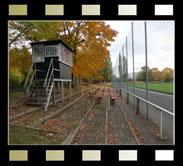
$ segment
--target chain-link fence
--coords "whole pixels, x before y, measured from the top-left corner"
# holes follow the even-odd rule
[[[152,120],[156,124],[160,126],[161,132],[161,138],[162,136],[162,131],[169,136],[174,140],[174,82],[174,21],[135,21],[131,23],[131,28],[126,36],[125,41],[122,46],[119,50],[119,55],[113,67],[111,79],[112,87],[116,88],[117,92],[125,99],[137,110],[149,120]]]

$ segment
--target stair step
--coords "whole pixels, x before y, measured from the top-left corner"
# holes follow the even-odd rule
[[[34,93],[36,92],[32,92],[32,96],[37,96],[38,95],[42,96],[46,95],[46,92],[37,92],[37,94]]]
[[[28,105],[45,105],[47,103],[25,103]]]
[[[36,78],[35,82],[45,82],[45,79],[39,79],[41,80],[37,79]]]
[[[48,96],[48,94],[39,94],[35,95],[29,97],[31,98],[43,98]]]
[[[45,80],[35,80],[35,82],[45,82]],[[48,78],[46,82],[49,82],[49,80]],[[50,79],[50,81],[51,81],[51,80]]]
[[[36,90],[37,87],[37,90],[42,90],[47,88],[43,86],[36,86],[32,88],[32,90]],[[50,88],[52,86],[50,85],[48,86],[46,86]]]
[[[32,97],[28,99],[31,100],[43,100],[48,99],[46,97],[44,98],[35,97]]]
[[[37,86],[33,87],[34,89],[37,88],[46,88],[43,86]]]
[[[41,88],[43,89],[38,89],[32,88],[31,91],[37,91],[35,90],[40,91],[44,91],[46,89]]]

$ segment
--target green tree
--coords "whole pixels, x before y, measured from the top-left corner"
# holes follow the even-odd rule
[[[119,70],[120,80],[122,81],[123,79],[123,82],[127,82],[127,66],[128,68],[127,64],[127,60],[125,56],[123,55],[122,57],[119,53]]]
[[[127,82],[127,66],[128,68],[127,64],[127,60],[125,56],[123,54],[122,58],[123,62],[123,76],[124,82]]]
[[[111,59],[109,54],[107,57],[106,64],[106,66],[104,68],[102,72],[103,78],[103,80],[107,82],[111,81],[111,76],[112,68],[112,64]]]
[[[146,66],[142,66],[144,67],[141,67],[141,69],[138,74],[137,79],[139,81],[146,81]],[[149,67],[147,68],[148,72],[148,80],[151,81],[152,81],[152,72]]]

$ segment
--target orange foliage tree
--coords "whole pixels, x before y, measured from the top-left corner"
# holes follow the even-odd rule
[[[62,39],[66,43],[76,52],[73,55],[73,67],[72,71],[74,75],[75,79],[81,78],[87,79],[91,79],[91,77],[97,75],[99,71],[101,71],[106,65],[107,54],[108,56],[110,52],[106,49],[112,44],[109,43],[114,41],[114,37],[116,36],[118,32],[110,28],[110,26],[105,24],[105,22],[99,22],[75,21],[53,22],[21,22],[13,21],[9,23],[9,39],[10,39],[9,43],[10,49],[13,45],[15,46],[22,41],[31,41],[54,40]]]
[[[173,80],[173,69],[169,68],[170,67],[166,67],[161,71],[162,73],[162,78],[166,81],[168,82]]]
[[[161,71],[158,70],[158,68],[152,68],[151,70],[152,74],[152,78],[153,80],[158,81],[162,80],[162,75]]]

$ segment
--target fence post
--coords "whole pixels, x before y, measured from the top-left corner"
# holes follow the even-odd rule
[[[146,69],[146,99],[148,102],[148,68],[147,53],[147,31],[146,20],[144,23],[145,38],[145,55]],[[147,121],[148,119],[148,103],[146,103],[146,107],[147,117]]]
[[[136,115],[140,114],[139,113],[140,103],[140,99],[138,98],[136,98],[137,102],[136,107]]]
[[[128,90],[128,50],[127,37],[126,38],[126,53],[127,65],[126,63],[127,67],[127,92]]]
[[[162,118],[163,114],[162,116],[162,110],[160,110],[161,114],[160,123],[160,138],[163,139],[162,130],[162,120],[163,116]]]
[[[122,87],[124,90],[124,73],[125,75],[124,68],[124,46],[122,46],[122,53],[121,62],[122,66],[121,64],[122,70]]]
[[[129,104],[129,93],[127,91],[127,104]]]
[[[119,54],[119,79],[118,88],[124,87],[123,86],[123,70],[122,57],[120,53]],[[122,47],[123,49],[123,46]]]
[[[133,29],[133,21],[132,24],[132,28],[131,26],[132,30],[132,56],[133,70],[133,94],[135,95],[135,79],[134,66],[134,42]],[[134,109],[135,107],[135,96],[134,97]]]
[[[123,92],[121,88],[121,95],[123,98]]]

